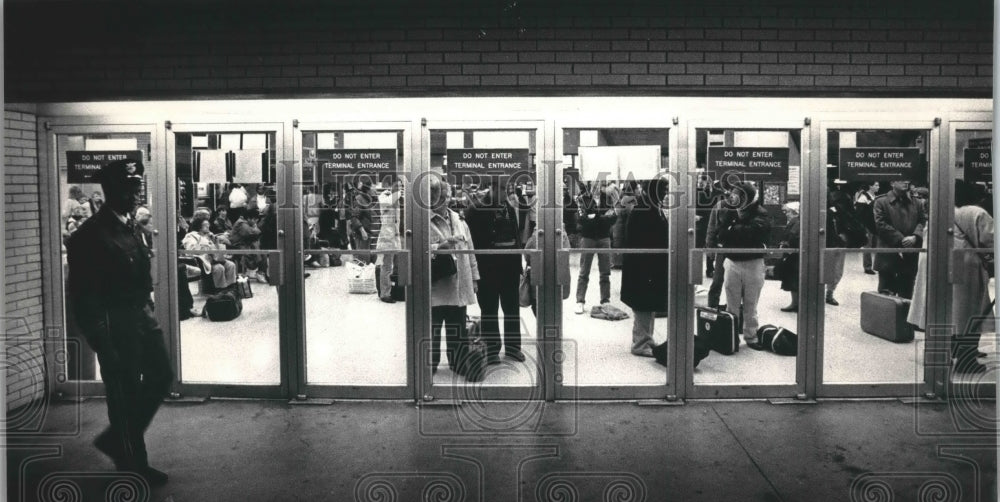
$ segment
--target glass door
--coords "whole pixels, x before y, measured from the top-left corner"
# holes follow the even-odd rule
[[[952,397],[963,398],[964,408],[976,414],[989,413],[985,410],[972,408],[981,398],[995,395],[997,351],[994,334],[996,330],[994,313],[995,309],[996,288],[994,274],[994,256],[995,252],[992,159],[992,124],[988,122],[952,122],[950,126],[948,157],[950,175],[954,178],[952,198],[953,222],[946,238],[950,256],[948,264],[948,281],[951,286],[950,316],[944,324],[949,328],[944,334],[949,342],[946,357],[939,360],[942,367],[948,369],[945,381],[951,383],[944,391]]]
[[[848,122],[824,121],[820,127],[819,172],[825,185],[817,195],[824,203],[816,209],[821,227],[820,282],[823,286],[819,300],[820,372],[818,395],[914,395],[926,382],[924,358],[927,347],[927,325],[933,314],[927,309],[944,299],[939,289],[930,287],[933,268],[927,252],[940,237],[931,206],[935,183],[939,130],[932,121],[884,121],[874,120]]]
[[[809,309],[807,283],[801,279],[807,264],[803,247],[807,227],[803,215],[808,206],[800,172],[809,159],[809,137],[801,118],[744,123],[722,120],[690,123],[688,131],[687,173],[688,271],[688,291],[692,302],[685,313],[691,323],[687,356],[691,363],[687,395],[696,398],[733,397],[793,397],[805,395],[805,357],[808,341],[803,320]]]
[[[301,169],[301,181],[296,188],[300,211],[295,220],[301,239],[301,251],[295,257],[296,276],[301,287],[303,330],[299,351],[302,366],[299,395],[359,398],[412,398],[413,351],[412,326],[413,305],[411,284],[410,249],[413,206],[411,124],[407,122],[300,124],[295,136],[295,153]]]
[[[536,401],[544,399],[543,368],[546,350],[539,342],[539,318],[544,317],[545,303],[538,300],[540,279],[545,273],[540,252],[545,235],[539,225],[541,210],[544,206],[545,185],[539,175],[544,158],[542,122],[521,121],[455,122],[433,121],[422,129],[423,169],[416,199],[418,247],[427,251],[415,265],[416,289],[418,332],[418,373],[423,378],[420,387],[424,400],[445,399],[477,403],[484,399],[514,399]],[[484,366],[464,348],[467,340],[479,338],[487,359]],[[537,300],[523,307],[518,295],[523,273],[530,268],[526,292]]]
[[[158,138],[153,125],[102,125],[84,126],[54,125],[48,130],[41,148],[43,160],[48,156],[49,169],[43,171],[41,186],[55,187],[54,192],[45,194],[43,203],[46,219],[43,228],[43,249],[47,249],[46,264],[36,264],[40,273],[42,267],[48,267],[45,277],[50,281],[48,290],[57,292],[52,298],[53,316],[65,335],[59,338],[58,347],[45,348],[51,375],[59,375],[54,381],[55,388],[66,394],[101,394],[103,390],[96,353],[89,347],[75,320],[75,307],[65,288],[68,272],[65,243],[80,225],[99,211],[104,201],[103,189],[94,176],[103,165],[115,160],[130,159],[140,161],[145,168],[139,207],[133,216],[143,226],[145,243],[152,251],[161,246],[159,228],[164,228],[166,209],[164,201],[156,199],[163,171],[159,149],[154,146]],[[155,291],[161,286],[161,261],[154,250],[151,261],[151,273]],[[35,262],[30,256],[8,257],[8,265],[30,270]],[[161,309],[156,309],[158,319],[163,326],[167,319]],[[153,298],[157,305],[166,303],[154,293]]]
[[[664,123],[612,123],[604,122],[556,123],[556,153],[560,161],[551,195],[555,209],[552,223],[556,236],[553,245],[557,251],[553,311],[561,335],[554,366],[557,399],[594,398],[662,398],[674,394],[670,363],[675,345],[667,342],[677,330],[671,301],[680,291],[671,281],[676,272],[670,268],[672,244],[671,223],[679,200],[680,179],[676,172],[675,140]]]
[[[289,172],[279,160],[285,157],[283,124],[233,124],[173,124],[167,135],[168,164],[170,171],[168,209],[173,218],[169,223],[171,292],[177,297],[176,310],[171,313],[180,388],[184,394],[223,396],[282,397],[288,393],[285,333],[291,333],[288,311],[289,285],[285,252],[291,237],[287,193],[290,188]],[[233,309],[238,301],[242,310]]]

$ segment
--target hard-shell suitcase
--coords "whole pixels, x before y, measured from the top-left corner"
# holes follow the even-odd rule
[[[724,355],[731,355],[739,350],[740,341],[737,326],[737,319],[735,315],[726,311],[702,307],[696,308],[697,336],[704,339],[710,348]]]
[[[860,313],[862,330],[867,333],[897,343],[911,342],[914,338],[914,329],[907,321],[907,317],[910,305],[910,300],[896,296],[872,292],[862,292],[861,297],[861,306]]]

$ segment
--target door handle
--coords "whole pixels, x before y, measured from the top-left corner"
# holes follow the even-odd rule
[[[284,238],[285,234],[285,231],[280,229],[277,232],[277,236],[281,238]]]

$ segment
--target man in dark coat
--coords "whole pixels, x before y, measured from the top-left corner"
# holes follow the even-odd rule
[[[518,296],[519,281],[522,270],[521,255],[476,254],[480,276],[476,297],[481,312],[482,332],[487,348],[487,364],[497,364],[501,362],[499,354],[502,345],[506,357],[518,361],[525,361],[521,349],[520,320],[520,308]],[[465,212],[465,220],[468,225],[474,249],[478,250],[499,249],[520,249],[518,221],[515,210],[506,199],[500,198],[489,185],[483,189],[473,191],[470,195],[469,205]],[[499,311],[502,307],[503,335],[501,342]]]
[[[633,310],[633,339],[631,349],[633,355],[653,357],[654,342],[652,337],[656,312],[666,312],[668,307],[668,254],[629,254],[623,254],[621,300]],[[625,248],[652,249],[667,249],[669,245],[669,225],[667,209],[662,206],[668,190],[667,182],[664,178],[651,181],[638,197],[638,203],[630,212],[625,233]]]
[[[98,214],[91,218],[74,233],[67,243],[69,272],[68,291],[75,309],[76,319],[90,346],[97,352],[106,391],[110,426],[96,438],[94,445],[114,461],[116,468],[136,472],[153,485],[165,484],[168,475],[149,466],[143,434],[169,390],[173,375],[162,332],[153,314],[150,255],[140,236],[130,215],[138,203],[144,166],[139,161],[121,160],[104,165],[97,175],[108,198]]]
[[[920,199],[912,198],[909,193],[910,182],[905,180],[894,180],[892,184],[892,190],[884,195],[877,197],[873,205],[873,211],[876,228],[876,248],[921,248],[927,218],[926,205]],[[874,268],[879,274],[878,288],[879,292],[888,292],[906,298],[911,298],[917,271],[918,253],[878,253],[875,259]]]

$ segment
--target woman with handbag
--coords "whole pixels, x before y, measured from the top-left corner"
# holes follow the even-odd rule
[[[781,289],[791,293],[791,304],[779,310],[785,312],[798,312],[798,296],[799,277],[799,253],[785,253],[776,267],[775,274],[781,281]],[[785,204],[782,208],[787,218],[785,240],[781,243],[781,247],[798,247],[800,236],[800,225],[799,202],[792,201]]]
[[[433,175],[430,179],[430,196],[431,218],[430,224],[431,272],[431,316],[432,370],[435,374],[440,361],[441,329],[445,331],[447,338],[447,352],[449,365],[453,371],[460,372],[461,368],[457,359],[460,345],[466,337],[466,307],[477,302],[478,281],[480,277],[475,256],[471,254],[436,254],[435,251],[458,250],[473,250],[473,246],[468,226],[459,214],[449,208],[451,193],[449,183]]]
[[[213,285],[216,290],[224,289],[236,283],[236,266],[234,262],[225,258],[225,254],[216,252],[223,249],[217,237],[211,233],[209,220],[199,217],[194,219],[191,226],[192,231],[185,236],[182,242],[184,249],[189,250],[207,251],[199,257],[204,274],[212,276]]]

